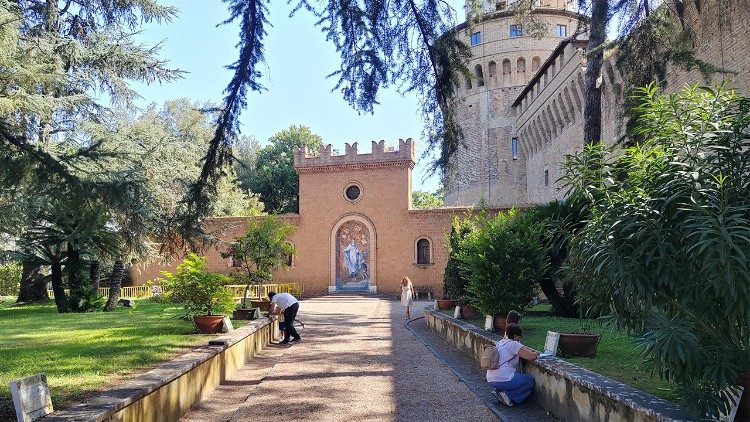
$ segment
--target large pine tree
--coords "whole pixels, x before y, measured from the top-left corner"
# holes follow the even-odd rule
[[[179,72],[169,69],[156,56],[158,50],[137,43],[131,38],[140,22],[169,20],[177,11],[150,0],[135,0],[126,2],[94,1],[0,1],[0,11],[4,24],[0,30],[0,69],[0,161],[3,202],[14,204],[0,209],[0,221],[13,221],[11,234],[20,239],[19,254],[27,267],[48,263],[52,269],[52,281],[59,310],[76,309],[88,286],[84,262],[97,252],[140,248],[149,217],[148,201],[138,169],[111,171],[105,166],[113,152],[102,149],[102,143],[91,139],[82,128],[103,123],[110,110],[98,97],[110,104],[131,105],[135,94],[128,84],[132,81],[167,81],[179,76]],[[122,236],[110,243],[113,226]],[[70,287],[72,297],[68,302],[62,287]]]

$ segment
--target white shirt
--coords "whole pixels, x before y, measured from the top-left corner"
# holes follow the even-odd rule
[[[499,354],[499,358],[500,368],[493,370],[487,370],[486,379],[489,382],[504,382],[509,381],[512,379],[519,361],[518,353],[523,346],[520,342],[508,339],[502,339],[495,344]]]
[[[278,307],[282,310],[284,310],[293,304],[298,303],[297,299],[292,295],[288,293],[278,293],[274,295],[271,301],[272,303],[276,303]]]

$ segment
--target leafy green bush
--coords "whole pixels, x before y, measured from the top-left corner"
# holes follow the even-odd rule
[[[484,219],[479,226],[461,241],[457,257],[461,268],[467,272],[469,282],[467,288],[471,304],[487,315],[504,314],[511,310],[522,310],[529,306],[535,294],[535,286],[540,277],[546,269],[546,248],[542,245],[541,238],[545,222],[534,217],[533,212],[521,215],[514,209],[506,213],[500,213],[494,218]]]
[[[69,297],[71,310],[75,312],[93,312],[102,311],[109,297],[100,294],[96,291],[91,289],[83,291],[78,297]]]
[[[225,315],[233,311],[235,306],[232,293],[223,286],[231,282],[228,276],[208,272],[205,267],[206,259],[191,252],[178,267],[176,273],[162,272],[164,278],[157,280],[165,286],[168,297],[175,303],[183,305],[186,312],[186,317],[191,317],[195,315]]]
[[[455,216],[452,218],[451,231],[448,238],[449,252],[449,258],[444,271],[443,284],[444,298],[460,301],[467,301],[467,296],[466,288],[468,284],[468,279],[466,274],[460,267],[457,255],[460,249],[460,242],[474,229],[474,225],[470,218],[462,220]]]
[[[688,88],[673,95],[658,95],[654,86],[642,90],[634,136],[645,141],[641,144],[616,153],[599,145],[586,147],[582,153],[567,160],[565,178],[571,194],[593,204],[588,224],[571,241],[572,264],[583,274],[582,296],[595,311],[611,313],[618,323],[641,334],[639,344],[653,370],[677,384],[684,404],[699,417],[726,412],[732,386],[738,384],[740,373],[750,372],[750,206],[750,99],[722,90]]]
[[[12,263],[0,264],[0,296],[4,295],[7,296],[17,296],[19,292],[22,269],[22,266],[16,263]]]
[[[258,284],[272,280],[274,269],[288,267],[287,261],[288,257],[296,252],[294,245],[288,241],[288,238],[297,228],[274,215],[269,215],[261,218],[252,217],[248,219],[245,235],[235,238],[235,240],[222,255],[225,259],[230,257],[240,261],[247,274],[245,294],[243,296],[242,307],[246,309],[246,299],[252,284]]]

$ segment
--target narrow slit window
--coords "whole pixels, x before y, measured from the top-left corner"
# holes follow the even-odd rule
[[[518,157],[518,138],[516,137],[512,137],[511,143],[512,155],[512,159],[517,161]]]

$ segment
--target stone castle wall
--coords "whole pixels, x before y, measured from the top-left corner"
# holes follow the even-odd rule
[[[526,34],[516,37],[511,37],[511,25],[518,24],[513,12],[507,11],[496,12],[488,15],[478,24],[459,26],[460,37],[467,45],[471,44],[472,34],[481,33],[481,42],[471,47],[473,56],[468,65],[473,77],[464,81],[455,100],[455,105],[458,109],[457,118],[464,132],[465,143],[456,155],[445,175],[446,193],[446,204],[456,206],[467,204],[475,205],[482,201],[486,204],[496,206],[525,203],[525,169],[512,154],[511,139],[516,135],[514,110],[510,106],[542,64],[563,38],[556,35],[555,30],[557,25],[565,25],[567,34],[571,34],[577,29],[578,19],[575,13],[561,9],[555,9],[551,7],[539,7],[534,13],[537,20],[544,21],[547,26],[545,36],[537,37]]]
[[[689,71],[673,66],[668,70],[668,90],[673,91],[691,83],[714,84],[726,83],[730,87],[745,93],[750,93],[750,0],[702,0],[697,7],[695,2],[684,2],[684,25],[692,31],[695,55],[702,60],[727,71],[709,74],[707,80],[697,68]]]
[[[565,40],[542,67],[540,71],[513,104],[517,115],[518,135],[521,152],[520,162],[526,169],[526,193],[528,203],[541,203],[556,199],[562,199],[565,193],[560,178],[563,174],[562,161],[566,155],[573,154],[582,148],[583,130],[583,110],[585,59],[584,55],[585,41]],[[609,144],[615,143],[622,134],[620,110],[623,99],[619,87],[623,86],[623,82],[613,63],[613,58],[604,63],[601,86],[603,107],[602,130],[603,139]]]
[[[466,147],[459,149],[446,172],[446,205],[473,205],[481,202],[501,206],[542,203],[563,197],[564,191],[558,180],[562,173],[562,162],[566,154],[574,154],[582,148],[583,77],[585,70],[584,52],[587,42],[550,39],[539,40],[547,49],[536,50],[543,61],[525,78],[512,71],[510,75],[499,73],[485,79],[485,86],[477,87],[475,83],[458,98],[460,124],[464,130]],[[744,93],[750,92],[750,5],[749,0],[708,0],[701,3],[700,11],[693,2],[685,2],[684,23],[693,33],[696,57],[726,71],[712,73],[706,79],[698,69],[686,70],[672,66],[668,70],[668,92],[676,91],[688,83],[712,84],[723,83]],[[624,129],[622,88],[624,83],[612,57],[603,65],[602,84],[602,137],[605,143],[612,144],[620,140]],[[487,43],[473,47],[474,56],[469,64],[471,70],[478,64],[486,68],[491,60],[510,54],[504,41],[490,38]],[[514,20],[502,14],[491,13],[486,21],[502,31]],[[529,52],[535,51],[529,40],[521,38],[511,40],[517,43],[511,50]],[[510,139],[518,136],[520,156],[514,160],[510,153]],[[471,33],[484,27],[478,26],[473,30],[465,29],[466,43]],[[553,23],[559,16],[552,14],[549,19]],[[664,6],[674,8],[673,3]]]

